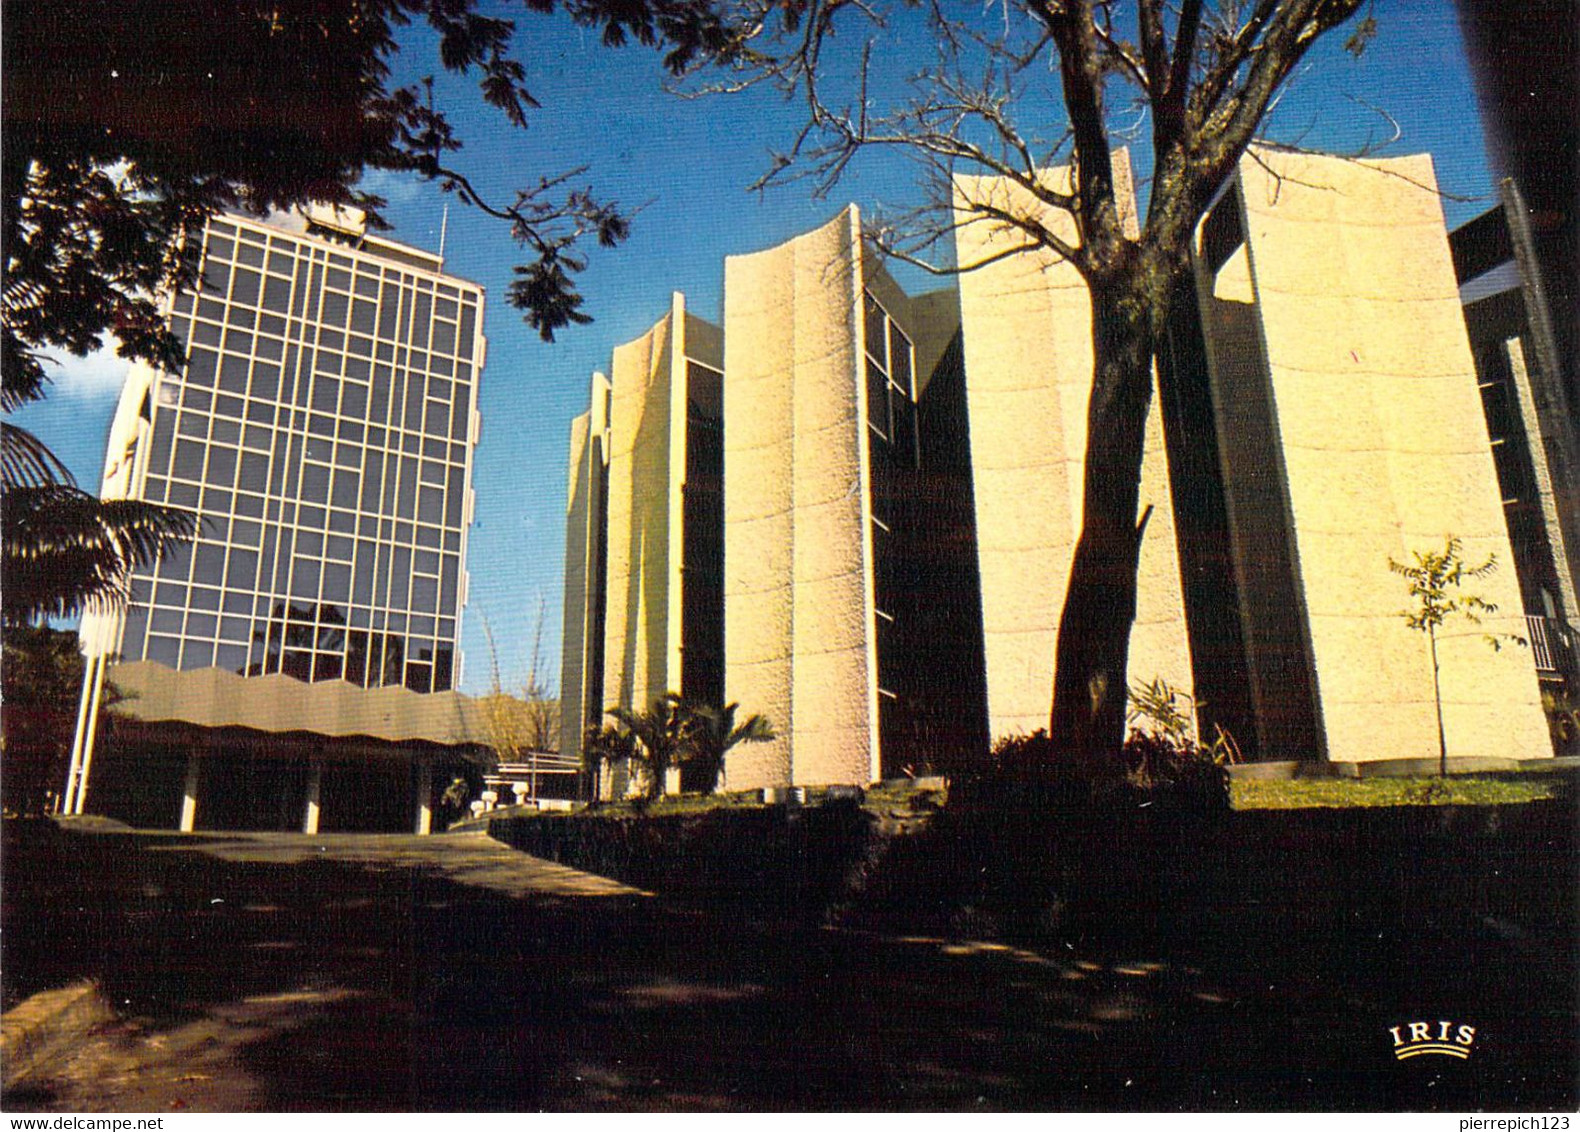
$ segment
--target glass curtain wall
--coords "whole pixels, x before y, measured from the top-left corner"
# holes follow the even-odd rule
[[[170,318],[191,359],[184,373],[160,375],[151,407],[151,439],[142,497],[199,511],[204,523],[198,540],[136,574],[120,652],[124,660],[152,660],[183,670],[215,666],[250,675],[279,672],[306,681],[342,679],[361,686],[403,685],[421,692],[452,687],[464,583],[463,561],[477,372],[481,348],[481,289],[427,269],[419,256],[359,250],[231,217],[212,221],[205,232],[200,286],[174,297]]]

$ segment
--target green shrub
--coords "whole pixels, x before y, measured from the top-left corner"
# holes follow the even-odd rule
[[[1132,730],[1121,751],[1127,787],[1148,802],[1155,801],[1169,809],[1192,812],[1227,812],[1231,807],[1228,769],[1225,760],[1191,740],[1180,741],[1163,736]]]
[[[1231,809],[1227,758],[1184,737],[1132,730],[1117,759],[1078,760],[1061,751],[1042,728],[1031,734],[1002,737],[992,750],[995,786],[1008,786],[1032,800],[1061,808],[1116,812],[1153,808],[1157,812],[1188,813],[1222,813]]]

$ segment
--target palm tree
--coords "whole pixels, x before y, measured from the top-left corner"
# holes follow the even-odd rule
[[[582,775],[584,796],[590,803],[602,800],[602,788],[613,765],[623,760],[629,760],[634,756],[636,747],[634,736],[621,726],[610,724],[601,727],[590,722],[584,730],[582,745]]]
[[[615,719],[620,729],[635,739],[643,753],[639,756],[646,765],[649,779],[648,788],[651,797],[657,797],[662,794],[668,769],[682,760],[690,749],[692,730],[692,714],[683,698],[676,693],[670,692],[654,700],[650,708],[642,712],[619,706],[611,707],[606,713]]]
[[[126,597],[127,579],[132,567],[153,561],[165,548],[195,536],[199,518],[191,512],[134,500],[100,500],[79,488],[69,470],[33,434],[8,422],[0,422],[0,568],[5,580],[3,615],[5,624],[25,624],[50,616],[72,616],[86,611],[120,607]],[[13,409],[21,401],[0,394],[0,408]]]
[[[770,721],[762,714],[753,714],[737,726],[734,721],[739,704],[734,702],[720,708],[687,700],[683,705],[691,720],[690,734],[692,755],[698,768],[698,776],[716,789],[728,751],[741,742],[765,742],[777,737]]]

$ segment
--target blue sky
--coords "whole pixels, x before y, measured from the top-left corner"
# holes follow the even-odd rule
[[[775,149],[788,148],[798,124],[797,108],[769,91],[684,101],[665,92],[656,55],[640,48],[606,49],[597,35],[552,18],[519,13],[519,55],[528,69],[527,86],[543,105],[522,132],[479,103],[465,79],[441,78],[436,99],[467,144],[456,160],[483,192],[503,198],[545,176],[586,164],[580,183],[637,211],[630,240],[616,250],[593,250],[581,283],[594,324],[561,332],[554,344],[544,344],[505,302],[512,266],[525,259],[500,225],[420,182],[381,177],[372,186],[389,199],[395,238],[436,251],[447,200],[446,270],[486,286],[489,354],[480,394],[485,429],[476,459],[477,522],[470,541],[471,598],[463,627],[464,691],[486,690],[490,666],[482,618],[492,625],[505,684],[518,684],[527,669],[540,600],[545,606],[543,655],[549,680],[558,680],[568,431],[571,418],[585,410],[589,375],[607,367],[612,348],[643,333],[668,308],[671,291],[684,291],[693,312],[719,318],[724,256],[765,248],[819,224],[852,199],[864,207],[902,206],[914,196],[915,168],[897,154],[874,154],[858,163],[829,199],[815,200],[806,183],[764,193],[747,192]],[[1343,32],[1318,47],[1277,110],[1268,131],[1275,139],[1344,152],[1391,135],[1392,127],[1370,107],[1385,107],[1402,134],[1384,153],[1432,153],[1450,228],[1491,207],[1493,186],[1457,25],[1449,0],[1378,0],[1378,36],[1359,61],[1342,51]],[[96,484],[123,363],[100,354],[61,365],[50,399],[15,417],[50,443],[84,484]],[[400,65],[412,78],[438,68],[426,36],[415,32]],[[898,34],[883,56],[894,71],[910,65],[916,42]]]

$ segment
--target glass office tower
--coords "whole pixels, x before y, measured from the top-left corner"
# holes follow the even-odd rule
[[[470,467],[478,435],[477,382],[484,360],[481,287],[444,274],[437,256],[367,234],[358,218],[314,209],[302,217],[215,217],[205,230],[200,284],[170,299],[170,323],[189,349],[189,366],[178,375],[135,367],[122,399],[106,462],[105,491],[196,510],[204,520],[199,538],[132,577],[130,607],[106,644],[125,661],[149,660],[182,670],[217,667],[248,675],[282,673],[306,681],[343,680],[365,687],[400,685],[422,692],[450,689],[459,679],[458,622],[466,597],[465,545],[473,508]]]

